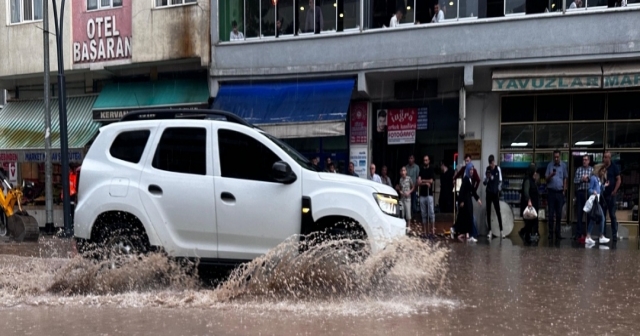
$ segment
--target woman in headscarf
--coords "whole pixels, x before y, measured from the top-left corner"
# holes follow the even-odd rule
[[[536,171],[536,167],[534,163],[531,163],[529,167],[525,178],[522,185],[521,194],[520,215],[522,216],[526,208],[530,206],[534,208],[538,213],[539,209],[539,192],[535,177]],[[539,239],[538,230],[538,226],[539,224],[537,217],[533,219],[524,219],[525,227],[518,232],[524,242],[536,241]]]
[[[473,210],[472,197],[481,205],[482,203],[473,186],[472,177],[474,167],[470,161],[466,166],[464,175],[459,193],[459,212],[456,220],[455,229],[459,239],[469,238],[469,234],[472,230],[473,222]]]

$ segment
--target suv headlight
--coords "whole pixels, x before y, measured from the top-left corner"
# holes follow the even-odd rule
[[[374,197],[380,208],[384,213],[395,217],[399,217],[399,206],[398,208],[399,203],[398,198],[390,195],[377,193],[374,196]]]

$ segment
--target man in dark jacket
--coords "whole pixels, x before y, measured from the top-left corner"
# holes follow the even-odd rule
[[[486,187],[486,209],[487,217],[488,237],[491,238],[491,208],[492,204],[495,209],[499,225],[501,238],[504,238],[500,206],[500,193],[502,185],[502,176],[500,167],[496,165],[494,155],[490,155],[488,159],[489,165],[486,170],[483,183]]]

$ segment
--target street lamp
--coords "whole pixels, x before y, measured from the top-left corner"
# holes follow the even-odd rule
[[[66,0],[61,0],[60,17],[58,17],[58,12],[55,0],[52,0],[55,25],[58,67],[58,94],[60,126],[60,137],[62,181],[63,199],[64,231],[63,236],[69,238],[73,237],[73,227],[71,222],[70,203],[69,176],[68,143],[67,124],[66,95],[66,87],[64,71],[63,52],[63,33],[65,4]]]

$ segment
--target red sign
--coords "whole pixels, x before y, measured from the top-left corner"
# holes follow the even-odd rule
[[[411,144],[415,143],[416,130],[417,124],[417,109],[413,108],[411,109],[392,109],[388,110],[387,118],[388,138],[388,144]]]
[[[72,0],[73,36],[73,64],[92,63],[98,63],[130,59],[132,55],[132,0],[122,0],[122,6],[110,7],[103,7],[99,9],[88,11],[86,0]],[[103,3],[98,0],[98,4]]]
[[[351,104],[350,119],[350,144],[367,144],[367,110],[368,110],[366,102],[357,102]]]

